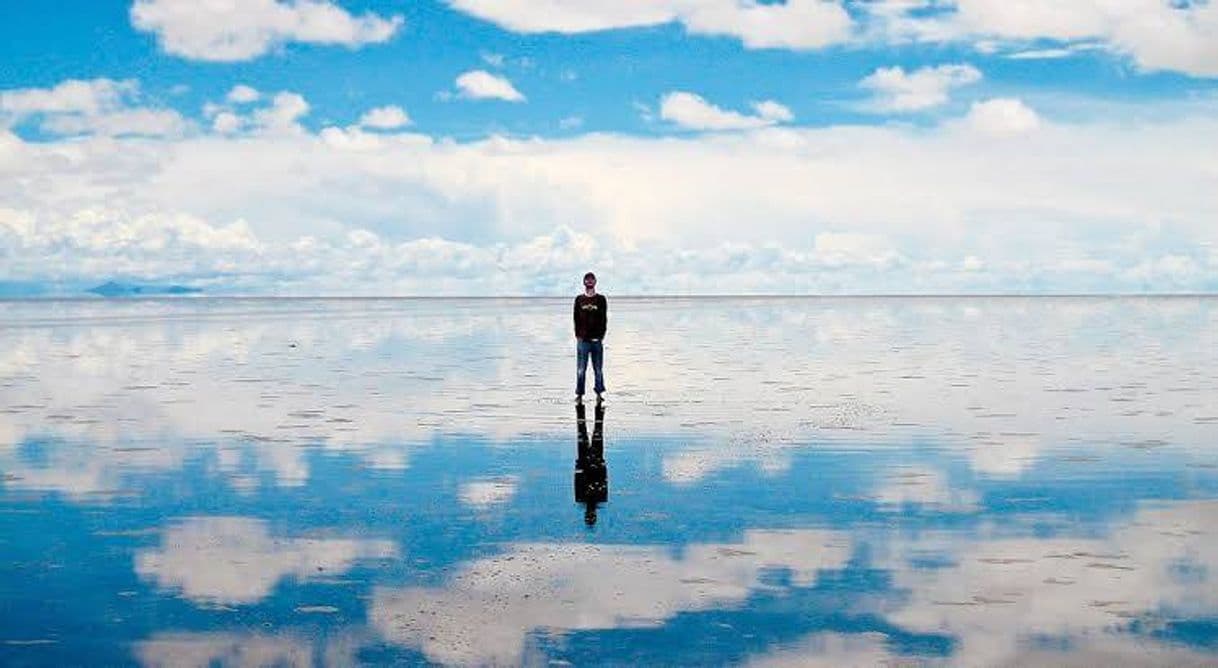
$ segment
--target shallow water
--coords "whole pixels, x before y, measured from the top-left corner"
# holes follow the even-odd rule
[[[568,300],[184,300],[0,302],[0,665],[48,665],[655,664],[862,665],[1218,665],[1218,344],[1218,300],[1202,298],[612,299],[606,351],[608,398],[601,423],[609,496],[592,518],[575,499],[577,416],[571,401],[574,353]],[[596,419],[589,405],[584,427],[596,439]]]

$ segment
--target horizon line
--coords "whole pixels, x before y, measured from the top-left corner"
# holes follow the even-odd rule
[[[1217,292],[1096,292],[1074,293],[1065,292],[944,293],[710,293],[688,294],[670,293],[650,294],[630,293],[613,295],[602,293],[607,297],[630,300],[653,299],[890,299],[897,298],[922,299],[967,298],[1218,298]],[[204,292],[189,294],[143,294],[110,296],[81,294],[45,294],[0,297],[0,302],[77,301],[137,301],[164,300],[183,301],[217,299],[246,300],[453,300],[459,299],[472,300],[507,299],[516,300],[543,299],[567,299],[582,293],[560,294],[534,294],[374,295],[324,295],[229,294]]]

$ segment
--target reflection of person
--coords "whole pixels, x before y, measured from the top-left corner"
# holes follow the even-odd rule
[[[575,337],[577,341],[577,362],[576,403],[581,402],[585,389],[585,380],[587,364],[591,357],[595,378],[594,388],[599,403],[605,390],[603,375],[603,340],[607,324],[607,299],[595,291],[596,277],[591,271],[583,277],[585,292],[575,297],[573,312]]]
[[[595,524],[597,519],[597,504],[606,502],[608,495],[607,467],[604,457],[603,432],[604,414],[604,405],[598,403],[595,408],[595,420],[592,438],[589,442],[586,423],[585,408],[581,403],[576,406],[578,436],[574,478],[574,492],[576,502],[585,504],[585,523],[590,526]]]

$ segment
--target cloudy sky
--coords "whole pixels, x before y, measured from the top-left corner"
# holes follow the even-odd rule
[[[0,295],[71,293],[110,279],[190,284],[218,294],[567,294],[590,268],[610,293],[1198,292],[1218,290],[1218,3],[1195,0],[613,0],[78,0],[6,6],[0,26]]]

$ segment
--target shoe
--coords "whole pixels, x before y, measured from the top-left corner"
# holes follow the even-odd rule
[[[575,404],[578,405],[582,405],[583,403],[583,395],[581,395],[577,394],[576,396],[575,394]]]
[[[603,402],[604,400],[603,393],[597,393],[596,396],[596,400],[598,404]]]

